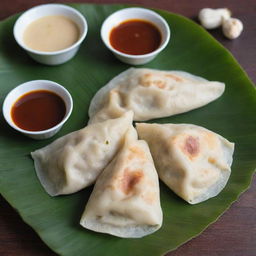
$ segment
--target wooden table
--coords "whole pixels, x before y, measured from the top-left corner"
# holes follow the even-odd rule
[[[211,256],[256,256],[256,177],[254,177],[250,189],[245,192],[217,222],[213,224],[199,236],[193,239],[174,251],[167,254],[169,256],[200,256],[204,255]],[[209,32],[219,41],[233,54],[252,80],[256,82],[256,14],[256,0],[234,0],[230,1],[226,0],[196,0],[192,1],[186,0],[143,0],[139,1],[119,0],[115,1],[111,0],[74,1],[70,0],[57,0],[53,2],[63,2],[112,3],[129,3],[140,4],[146,7],[158,8],[178,13],[195,20],[198,13],[201,8],[208,7],[216,8],[227,7],[232,10],[233,15],[243,21],[244,27],[244,33],[237,39],[232,41],[225,39],[219,29]],[[0,256],[35,256],[51,256],[56,255],[42,242],[34,231],[22,221],[20,217],[10,205],[0,196]],[[18,12],[23,11],[31,7],[40,4],[47,2],[44,0],[1,0],[0,5],[0,20]]]

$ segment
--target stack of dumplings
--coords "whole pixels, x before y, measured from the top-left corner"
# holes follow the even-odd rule
[[[162,226],[163,215],[160,203],[160,196],[158,176],[172,191],[190,204],[200,203],[219,194],[227,183],[230,176],[234,144],[221,136],[202,127],[190,124],[158,124],[136,123],[136,130],[133,126],[133,121],[142,121],[169,116],[189,111],[203,106],[215,100],[223,94],[226,84],[219,82],[212,82],[200,77],[181,71],[166,71],[130,68],[114,78],[105,86],[98,91],[92,100],[89,109],[89,122],[86,127],[78,131],[73,132],[58,139],[48,146],[31,153],[34,162],[37,175],[46,192],[52,196],[74,193],[95,183],[94,188],[83,213],[80,222],[83,227],[98,232],[105,233],[124,238],[136,238],[148,235],[158,230]]]

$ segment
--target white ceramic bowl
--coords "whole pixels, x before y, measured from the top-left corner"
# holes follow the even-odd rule
[[[170,37],[170,29],[167,23],[160,15],[153,11],[147,9],[141,8],[127,8],[118,11],[110,15],[103,23],[101,29],[101,37],[104,43],[114,54],[118,59],[125,63],[133,65],[139,65],[147,63],[156,57],[158,53],[159,53],[165,48],[169,41]],[[148,21],[154,24],[158,28],[161,33],[162,37],[162,41],[159,47],[154,51],[150,53],[141,55],[134,55],[122,53],[111,46],[109,38],[111,30],[118,25],[123,22],[132,19],[139,19]]]
[[[75,55],[79,48],[87,33],[88,28],[86,20],[82,14],[73,8],[65,5],[59,4],[47,4],[34,7],[30,9],[21,15],[15,23],[13,31],[15,39],[20,46],[35,60],[40,63],[50,65],[56,65],[61,64],[71,59]],[[34,50],[26,46],[23,41],[23,35],[25,30],[30,23],[38,19],[50,15],[62,15],[74,21],[78,25],[80,32],[80,39],[71,46],[65,49],[59,51],[49,52],[40,51]]]
[[[4,117],[7,122],[11,127],[27,136],[28,136],[34,139],[43,139],[50,138],[58,132],[69,117],[72,111],[73,107],[73,103],[72,98],[68,91],[62,86],[54,82],[47,80],[35,80],[26,82],[18,86],[9,92],[4,101],[3,105],[3,109],[2,109]],[[64,101],[66,106],[66,112],[64,117],[62,121],[55,126],[49,129],[40,131],[30,131],[22,129],[17,126],[12,119],[11,114],[11,110],[13,105],[19,97],[29,92],[35,90],[46,90],[51,91],[55,93],[61,97]]]

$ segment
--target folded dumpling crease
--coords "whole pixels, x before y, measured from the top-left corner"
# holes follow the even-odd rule
[[[131,110],[120,117],[115,119],[111,119],[101,122],[91,124],[82,129],[63,136],[44,148],[39,149],[31,153],[32,159],[33,157],[37,175],[41,183],[47,192],[52,196],[63,194],[68,194],[76,192],[94,183],[100,173],[112,159],[118,151],[123,142],[124,137],[127,131],[132,125],[133,114]]]
[[[94,231],[111,234],[119,237],[132,238],[145,236],[154,232],[160,228],[162,224],[162,212],[160,204],[159,184],[158,177],[147,143],[141,140],[138,140],[136,130],[133,128],[127,133],[124,144],[116,156],[100,175],[96,182],[95,186],[87,204],[84,212],[79,223],[84,227]]]

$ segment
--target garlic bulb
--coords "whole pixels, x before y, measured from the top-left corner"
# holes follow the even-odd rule
[[[226,20],[223,20],[222,29],[223,33],[226,37],[230,39],[234,39],[240,36],[241,33],[243,29],[243,23],[238,19],[234,18],[230,18]]]
[[[231,17],[231,13],[229,9],[225,8],[214,9],[208,8],[204,8],[199,12],[199,16],[198,17],[203,27],[207,29],[213,29],[218,27],[221,26],[223,20],[229,19]]]

